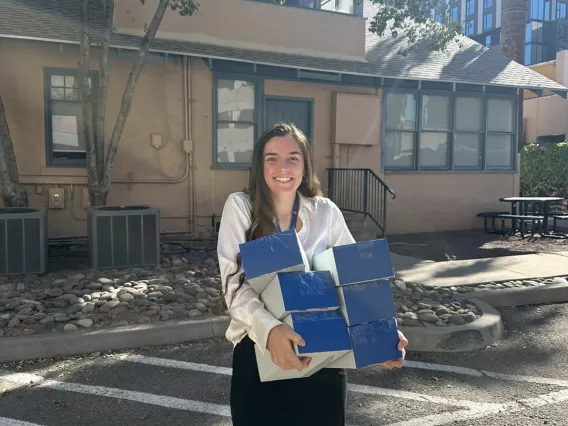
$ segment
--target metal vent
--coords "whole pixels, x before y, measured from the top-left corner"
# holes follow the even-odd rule
[[[45,211],[31,208],[0,208],[0,275],[19,274],[42,274],[46,272],[47,262],[47,220]]]
[[[105,207],[88,207],[88,230],[90,263],[93,268],[113,268],[160,264],[160,219],[159,210],[146,206],[105,206]]]

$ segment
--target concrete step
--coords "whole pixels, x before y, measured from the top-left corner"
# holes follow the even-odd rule
[[[376,239],[379,233],[379,229],[373,221],[369,218],[361,214],[349,212],[343,212],[344,217],[347,225],[351,233],[357,242],[366,241]]]

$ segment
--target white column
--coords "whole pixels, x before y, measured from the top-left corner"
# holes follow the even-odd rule
[[[477,10],[477,29],[476,34],[479,34],[483,32],[483,0],[477,0],[477,6],[476,4]]]
[[[501,23],[502,5],[502,0],[495,0],[496,2],[496,11],[495,24],[495,28],[499,28],[501,27]]]

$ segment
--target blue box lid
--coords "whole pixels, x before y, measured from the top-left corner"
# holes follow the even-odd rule
[[[248,242],[239,245],[242,261],[243,270],[247,279],[250,279],[277,272],[283,269],[304,263],[304,259],[302,255],[302,250],[295,230],[291,229],[286,231],[267,236]]]
[[[301,313],[294,313],[290,314],[292,318],[293,326],[294,331],[304,339],[306,346],[298,346],[298,354],[302,354],[351,350],[351,344],[347,326],[341,312],[335,311]]]
[[[390,318],[379,321],[349,327],[356,367],[360,368],[396,359],[401,358],[402,354],[397,348],[399,341],[398,331],[395,318]]]
[[[396,316],[396,307],[389,280],[381,280],[345,286],[340,286],[337,290],[342,292],[345,302],[344,308],[346,313],[346,318],[350,326],[391,318]]]
[[[369,241],[333,247],[335,262],[339,284],[343,285],[376,280],[394,277],[394,271],[391,260],[387,240],[385,239],[378,239]]]
[[[318,271],[314,272],[286,272],[277,274],[279,280],[285,311],[295,311],[319,309],[334,308],[340,305],[331,273],[328,271]]]

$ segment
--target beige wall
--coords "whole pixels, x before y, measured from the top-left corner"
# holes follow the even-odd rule
[[[567,134],[568,130],[568,123],[566,119],[568,111],[568,101],[546,90],[543,97],[537,97],[528,91],[524,91],[525,95],[525,99],[523,105],[523,116],[524,118],[526,138],[528,142],[535,142],[538,136]],[[556,60],[547,63],[531,66],[533,70],[542,74],[564,85],[568,85],[568,51],[564,51],[558,52]]]
[[[389,200],[387,213],[388,217],[387,227],[390,234],[399,234],[419,232],[430,232],[448,230],[459,230],[483,227],[482,219],[475,217],[479,212],[500,210],[507,211],[511,207],[503,202],[499,202],[499,198],[518,195],[519,183],[519,173],[459,173],[407,173],[386,173],[386,182],[396,193],[396,200]]]
[[[3,59],[3,65],[0,69],[0,87],[15,148],[21,179],[29,191],[31,206],[45,208],[48,204],[48,189],[57,185],[64,187],[66,192],[65,210],[49,209],[49,237],[86,236],[85,211],[80,195],[87,182],[84,168],[46,167],[44,117],[44,90],[43,75],[44,67],[65,68],[77,68],[78,46],[7,40],[0,40],[0,55]],[[181,60],[170,57],[169,64],[148,62],[142,74],[134,94],[130,116],[126,124],[113,171],[113,180],[157,180],[164,181],[182,177],[185,169],[185,155],[181,149],[184,136],[183,79]],[[162,232],[183,232],[189,230],[189,212],[190,189],[189,178],[176,184],[160,183],[113,183],[107,204],[148,204],[162,209]],[[197,216],[205,216],[198,219],[198,231],[209,231],[210,215],[211,114],[211,78],[204,61],[194,60],[195,84],[194,130],[195,136],[195,179],[197,183],[197,196],[204,202],[197,204]],[[125,84],[131,69],[131,62],[117,59],[112,53],[110,63],[110,80],[106,134],[109,139],[120,104]],[[163,146],[158,150],[151,146],[150,139],[152,132],[163,136]],[[75,194],[74,219],[71,205],[71,188]]]
[[[283,7],[246,0],[201,0],[198,13],[190,17],[181,17],[177,11],[167,10],[158,33],[159,37],[227,46],[327,57],[364,60],[365,38],[365,20],[361,17],[357,17],[345,14],[317,11],[303,8]],[[115,21],[116,31],[120,33],[142,35],[145,24],[150,23],[158,2],[157,0],[147,0],[145,5],[141,7],[140,0],[117,0],[116,4]]]

